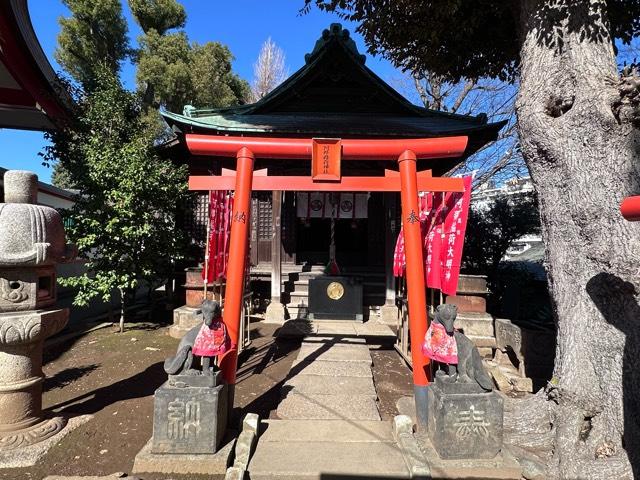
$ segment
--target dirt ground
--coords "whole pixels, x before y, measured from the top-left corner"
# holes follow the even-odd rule
[[[44,385],[43,408],[69,416],[92,414],[93,418],[70,433],[51,449],[40,465],[28,468],[0,470],[0,479],[40,480],[48,475],[107,475],[116,472],[131,472],[135,456],[152,435],[153,393],[166,379],[162,364],[165,358],[174,354],[178,341],[167,335],[167,326],[147,322],[127,325],[126,333],[116,334],[109,328],[99,329],[46,350],[44,371],[47,378]],[[251,328],[252,345],[241,355],[235,396],[236,418],[240,418],[240,411],[257,413],[263,418],[273,417],[279,400],[280,388],[297,354],[300,342],[277,340],[272,336],[278,326],[255,322]],[[390,345],[372,346],[374,379],[379,396],[381,417],[386,420],[396,414],[395,403],[398,398],[411,393],[411,378],[409,370]],[[145,480],[167,479],[168,475],[143,474]],[[169,475],[173,479],[200,478],[196,476]]]

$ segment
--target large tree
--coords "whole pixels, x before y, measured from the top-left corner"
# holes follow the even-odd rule
[[[486,76],[518,81],[517,116],[522,152],[538,192],[550,290],[558,329],[555,377],[547,391],[522,404],[531,407],[505,419],[519,418],[519,435],[509,437],[527,451],[539,454],[550,478],[632,478],[634,472],[640,477],[640,369],[640,308],[638,304],[640,256],[640,225],[625,222],[617,211],[622,198],[640,191],[638,89],[640,82],[631,70],[621,72],[615,57],[619,44],[631,42],[640,32],[640,3],[636,0],[483,0],[469,1],[305,0],[339,12],[357,23],[372,52],[383,54],[405,69],[435,73],[451,81]]]
[[[249,98],[249,84],[233,72],[232,67],[233,56],[227,46],[218,42],[190,43],[184,30],[180,30],[186,23],[186,14],[181,5],[174,0],[129,0],[134,17],[145,33],[138,38],[140,47],[136,54],[137,71],[136,78],[139,90],[143,91],[146,104],[155,107],[160,106],[175,112],[181,112],[186,105],[213,108],[223,107],[245,102]]]
[[[76,99],[74,117],[58,131],[46,133],[52,144],[44,150],[45,163],[56,165],[56,179],[81,190],[74,205],[65,215],[70,219],[67,232],[87,261],[85,274],[64,279],[62,283],[78,288],[74,304],[85,305],[96,296],[108,301],[115,290],[119,290],[122,304],[120,326],[122,331],[126,304],[138,288],[145,284],[152,288],[172,272],[172,261],[180,256],[180,237],[175,224],[176,207],[186,193],[186,172],[184,168],[176,168],[170,161],[158,157],[154,149],[156,129],[146,121],[141,95],[127,91],[121,84],[118,73],[123,56],[114,51],[130,51],[125,27],[109,25],[122,17],[120,1],[68,0],[71,17],[61,19],[62,29],[56,54],[59,59],[69,59],[63,65],[67,72],[76,82],[67,85]],[[76,45],[93,55],[92,61],[80,61],[85,55],[77,56]],[[73,26],[73,41],[69,41],[68,24]],[[98,32],[111,32],[106,37]]]
[[[91,90],[96,84],[98,72],[102,72],[106,69],[114,74],[118,74],[122,62],[130,52],[127,37],[127,24],[122,12],[120,0],[63,0],[64,5],[74,14],[69,17],[61,17],[59,21],[61,28],[58,38],[58,46],[54,54],[56,60],[68,74],[86,90]]]

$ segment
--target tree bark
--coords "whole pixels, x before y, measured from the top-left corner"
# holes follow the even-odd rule
[[[124,331],[125,314],[126,310],[126,293],[124,289],[120,289],[120,299],[121,307],[119,323],[119,333],[123,333]]]
[[[551,412],[552,444],[549,451],[548,478],[633,478],[633,472],[640,478],[640,371],[635,368],[640,358],[640,308],[638,304],[640,257],[640,225],[626,222],[619,213],[620,202],[626,196],[640,193],[638,153],[640,149],[639,133],[617,107],[620,102],[619,75],[605,11],[606,3],[598,0],[523,0],[521,14],[521,80],[517,106],[518,125],[523,154],[538,194],[549,284],[558,331],[557,351],[553,385],[549,396],[537,396]],[[540,412],[539,405],[529,411],[534,415]],[[548,431],[541,436],[548,443]]]

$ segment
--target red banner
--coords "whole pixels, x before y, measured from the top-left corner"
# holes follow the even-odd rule
[[[443,225],[446,213],[443,208],[443,194],[432,194],[432,207],[426,220],[426,234],[424,240],[425,276],[427,288],[441,289],[441,261],[442,239]]]
[[[405,260],[404,237],[402,226],[401,227],[397,240],[394,253],[393,273],[395,277],[400,277],[404,276],[405,268]],[[422,236],[424,237],[426,232],[425,227],[425,223],[431,209],[433,200],[432,193],[424,194],[420,193],[419,198],[420,213],[419,215],[421,226]]]
[[[209,227],[208,250],[205,259],[206,265],[202,273],[203,280],[204,280],[206,271],[207,283],[210,283],[225,277],[228,258],[228,246],[230,234],[231,218],[233,207],[233,198],[230,192],[222,191],[210,191],[209,214]]]
[[[454,192],[448,193],[445,198],[445,204],[446,214],[443,227],[443,238],[441,252],[441,272],[441,289],[444,294],[449,295],[455,295],[457,291],[458,280],[459,276],[470,202],[471,192],[471,177],[464,177],[464,193]]]
[[[420,201],[421,212],[420,217],[424,240],[424,254],[426,285],[430,288],[441,289],[446,295],[455,295],[459,276],[468,214],[470,203],[472,177],[464,177],[464,193],[458,192],[451,192],[444,194],[435,194],[431,193],[421,196]],[[403,233],[401,229],[396,245],[393,268],[394,276],[403,276],[405,264],[404,243]]]

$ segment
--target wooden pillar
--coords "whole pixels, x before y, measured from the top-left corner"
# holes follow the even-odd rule
[[[281,297],[282,259],[282,224],[281,220],[282,216],[282,191],[272,191],[272,223],[273,229],[271,241],[271,260],[272,264],[271,279],[271,287],[270,302],[266,309],[264,321],[267,323],[272,323],[281,324],[285,321],[286,313]]]
[[[246,267],[250,213],[250,208],[254,161],[254,155],[249,149],[242,147],[237,154],[237,161],[234,202],[230,237],[226,287],[223,314],[223,321],[227,329],[233,348],[222,357],[220,363],[223,378],[228,385],[234,385],[236,380],[238,345]],[[230,387],[231,399],[233,387]]]
[[[395,225],[396,221],[397,196],[395,192],[385,192],[383,195],[384,221],[384,254],[385,276],[385,302],[380,311],[380,318],[382,322],[391,325],[398,325],[398,309],[396,303],[396,283],[393,271],[394,256],[395,246],[399,229],[399,225]]]
[[[281,303],[281,253],[282,249],[281,232],[282,234],[281,225],[282,191],[272,191],[272,200],[273,230],[271,246],[272,271],[271,274],[271,302]]]
[[[395,284],[395,279],[393,273],[394,254],[398,228],[395,224],[396,220],[396,193],[386,192],[384,195],[385,227],[385,283],[386,287],[385,298],[385,306],[395,306],[396,295]]]
[[[425,431],[427,424],[427,389],[431,375],[429,359],[422,353],[422,345],[427,329],[427,311],[423,251],[419,215],[420,211],[418,198],[416,164],[416,154],[408,149],[398,158],[401,184],[402,219],[406,259],[406,273],[411,352],[414,384],[414,391],[418,428]]]

